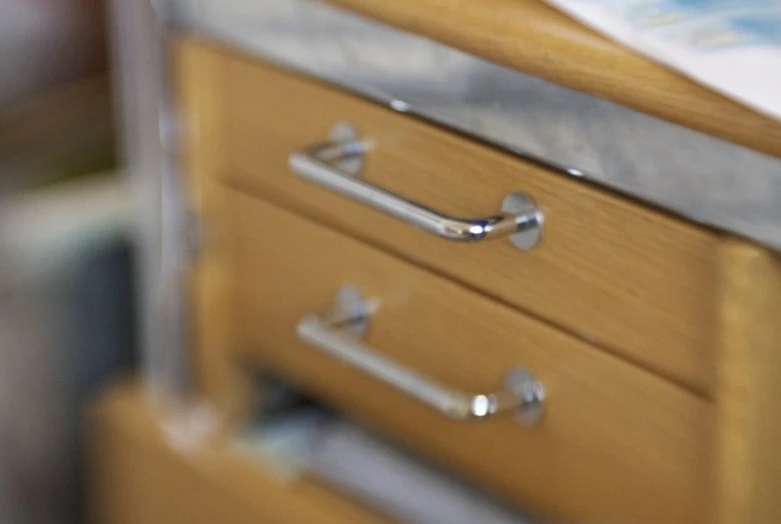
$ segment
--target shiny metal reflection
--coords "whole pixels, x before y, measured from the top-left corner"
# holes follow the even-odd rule
[[[469,394],[442,385],[382,355],[373,348],[365,344],[351,332],[341,328],[347,324],[367,326],[369,321],[369,306],[364,300],[362,305],[355,299],[361,296],[357,288],[348,285],[342,288],[337,295],[334,311],[325,316],[308,315],[299,322],[297,329],[298,336],[313,347],[338,358],[359,369],[375,379],[399,390],[450,418],[461,420],[483,420],[502,413],[514,413],[519,423],[526,426],[538,425],[542,418],[545,396],[543,385],[529,372],[522,368],[514,368],[507,376],[504,390],[496,393],[482,394]],[[346,311],[358,312],[354,319],[340,317]]]
[[[462,242],[475,242],[507,236],[513,245],[523,250],[532,249],[540,239],[543,217],[530,196],[520,192],[510,194],[505,199],[500,213],[478,218],[459,218],[449,216],[357,178],[354,173],[345,171],[343,166],[352,159],[363,158],[366,152],[365,142],[360,140],[344,141],[333,141],[309,147],[289,155],[289,165],[292,171],[302,178],[334,192],[401,220],[444,239]]]

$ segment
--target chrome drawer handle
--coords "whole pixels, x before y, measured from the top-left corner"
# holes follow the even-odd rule
[[[519,422],[527,426],[537,425],[542,416],[545,393],[542,384],[523,368],[515,368],[506,376],[506,388],[498,393],[480,394],[465,393],[440,384],[383,356],[360,340],[366,333],[370,317],[369,306],[357,289],[351,286],[345,286],[339,291],[334,309],[327,317],[308,315],[298,323],[297,332],[300,338],[312,346],[357,368],[379,381],[396,388],[448,417],[459,420],[483,420],[501,413],[514,413]]]
[[[316,145],[291,154],[289,158],[289,165],[292,171],[302,178],[427,231],[445,239],[463,242],[474,242],[505,236],[517,247],[524,250],[533,248],[539,241],[544,216],[529,196],[521,192],[510,193],[504,198],[500,213],[482,218],[458,218],[448,216],[357,178],[367,147],[366,142],[359,139],[352,129],[343,124],[332,129],[332,141]]]

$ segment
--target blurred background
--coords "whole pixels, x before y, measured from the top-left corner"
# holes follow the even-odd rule
[[[85,401],[106,381],[131,367],[134,361],[133,289],[130,200],[117,158],[107,31],[107,4],[100,0],[0,0],[0,523],[68,523],[81,521],[84,466],[80,418]]]

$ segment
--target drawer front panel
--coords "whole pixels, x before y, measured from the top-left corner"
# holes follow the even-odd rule
[[[389,521],[307,480],[279,479],[279,475],[228,450],[224,442],[204,442],[197,446],[173,446],[148,402],[147,393],[139,388],[120,386],[105,394],[94,410],[91,422],[91,517],[102,524],[213,524],[222,522],[234,524],[253,524],[267,522],[291,523],[378,524]]]
[[[220,82],[226,108],[226,176],[231,186],[269,198],[373,244],[480,289],[494,297],[547,320],[701,392],[712,393],[714,371],[711,332],[713,326],[716,235],[581,183],[373,104],[262,65],[229,56]],[[540,244],[524,252],[502,237],[471,244],[445,240],[295,176],[289,166],[289,154],[326,139],[333,123],[347,120],[370,142],[360,179],[451,216],[485,216],[498,212],[506,194],[521,191],[531,195],[545,216]]]
[[[337,407],[347,411],[532,510],[570,522],[697,522],[707,461],[706,438],[711,404],[667,381],[452,282],[290,212],[235,191],[230,198],[235,305],[231,312],[243,359],[272,369]],[[398,390],[302,341],[296,332],[302,317],[330,311],[337,290],[350,283],[372,300],[373,312],[365,342],[385,357],[436,382],[461,391],[482,392],[501,389],[506,372],[521,365],[545,383],[547,397],[543,422],[535,429],[526,428],[509,415],[471,422],[454,421]]]

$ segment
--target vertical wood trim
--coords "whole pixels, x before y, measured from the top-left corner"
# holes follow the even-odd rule
[[[222,85],[225,61],[219,51],[206,44],[190,38],[183,38],[175,42],[172,55],[177,89],[183,147],[182,156],[183,174],[191,191],[192,208],[199,218],[200,252],[194,267],[191,281],[194,373],[198,389],[220,414],[229,418],[241,417],[247,404],[248,392],[242,376],[234,367],[230,358],[233,342],[229,298],[232,281],[228,270],[229,236],[221,233],[225,230],[224,190],[216,180],[216,174],[224,165],[224,90]]]
[[[723,289],[721,308],[721,340],[720,385],[718,396],[718,442],[717,503],[719,524],[775,524],[781,522],[781,259],[769,251],[744,242],[729,240],[722,247]]]

